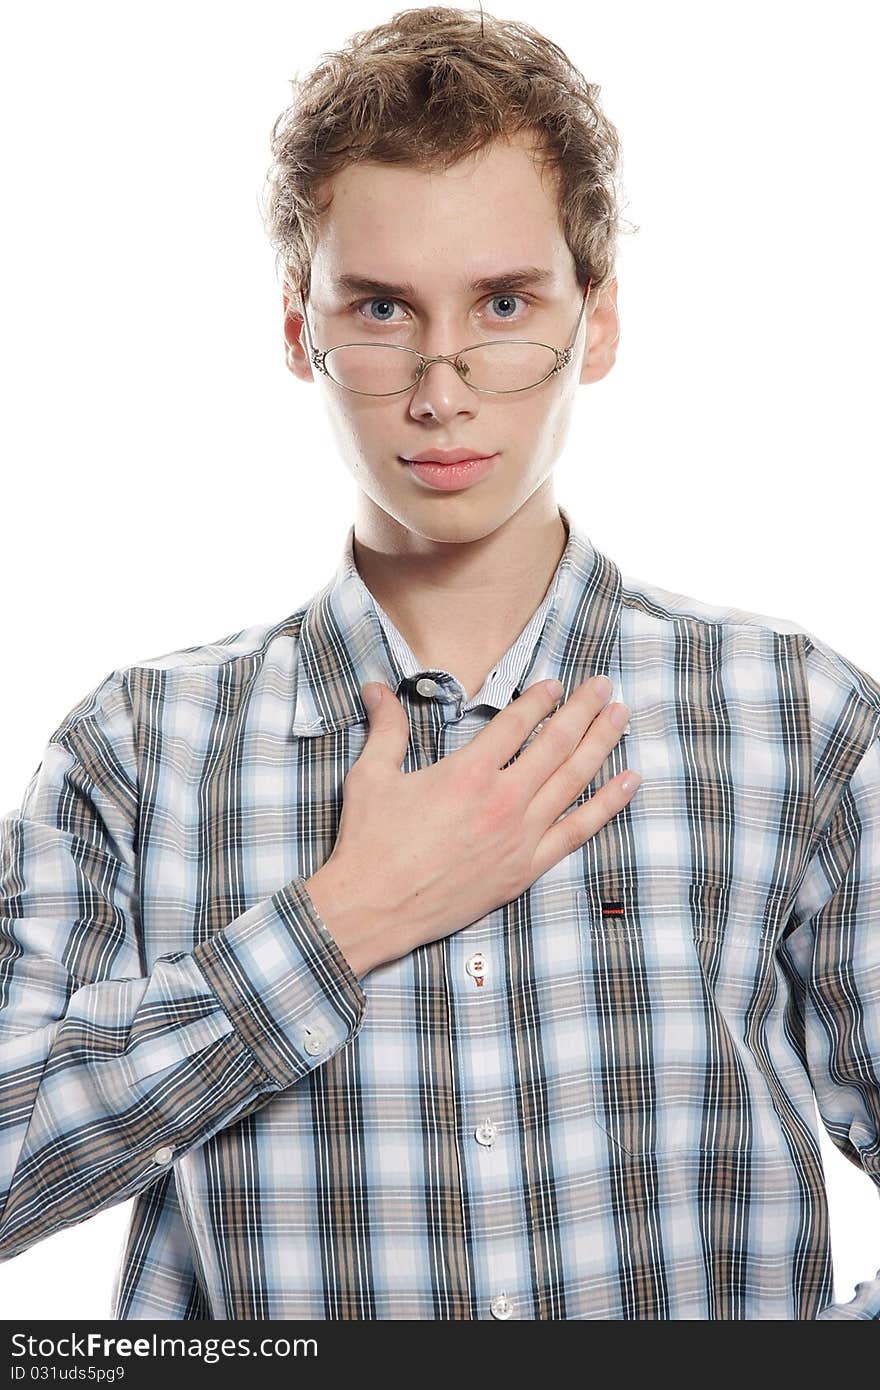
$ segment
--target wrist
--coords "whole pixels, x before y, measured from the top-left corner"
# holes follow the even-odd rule
[[[337,876],[329,864],[325,864],[304,882],[319,916],[346,958],[355,975],[359,980],[387,958],[380,948],[380,914],[366,906],[363,890],[353,890]]]

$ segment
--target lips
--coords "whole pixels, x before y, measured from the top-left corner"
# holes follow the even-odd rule
[[[416,463],[455,464],[489,458],[493,455],[486,455],[479,451],[462,447],[453,449],[428,451],[411,456],[402,456],[405,462]]]
[[[465,450],[447,451],[445,460],[438,460],[436,451],[433,457],[402,459],[411,474],[421,484],[436,491],[449,492],[467,489],[479,482],[494,470],[498,455],[476,456]],[[457,453],[459,458],[450,458]]]

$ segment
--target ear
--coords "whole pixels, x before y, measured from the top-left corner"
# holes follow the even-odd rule
[[[619,320],[617,310],[617,294],[618,284],[616,276],[601,294],[588,318],[588,345],[583,360],[579,381],[584,385],[601,379],[610,371],[616,359],[617,344],[619,340]]]
[[[288,369],[299,379],[305,381],[314,381],[314,376],[308,353],[304,329],[304,323],[300,298],[286,285],[283,291],[283,330],[285,342],[285,358]]]

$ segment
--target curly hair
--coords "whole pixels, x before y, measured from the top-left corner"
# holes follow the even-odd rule
[[[354,34],[340,51],[322,54],[320,63],[303,78],[290,79],[295,97],[274,123],[271,134],[272,159],[261,199],[261,213],[284,283],[293,295],[309,293],[311,257],[316,246],[321,214],[329,208],[332,192],[321,198],[329,178],[343,167],[362,160],[442,170],[500,137],[534,131],[535,156],[556,175],[561,225],[582,286],[592,279],[591,301],[614,279],[617,238],[621,229],[620,150],[619,134],[598,105],[599,85],[588,82],[559,47],[526,23],[501,20],[483,12],[432,6],[402,10],[380,25]]]

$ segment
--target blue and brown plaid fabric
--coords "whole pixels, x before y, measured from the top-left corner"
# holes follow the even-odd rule
[[[334,578],[289,618],[112,671],[57,726],[17,808],[0,820],[0,1259],[130,1197],[134,1199],[111,1312],[118,1319],[880,1319],[880,1274],[835,1304],[818,1126],[880,1186],[880,684],[797,624],[709,604],[623,576],[560,506],[568,542],[544,602],[471,700],[452,671],[424,670],[358,576],[349,532]],[[425,767],[463,746],[531,683],[558,676],[567,690],[602,671],[631,711],[628,729],[581,800],[628,764],[644,781],[624,811],[519,896],[470,925],[357,979],[310,898],[306,883],[334,846],[346,775],[366,743],[362,683],[381,679],[399,694],[412,728],[404,771]]]

